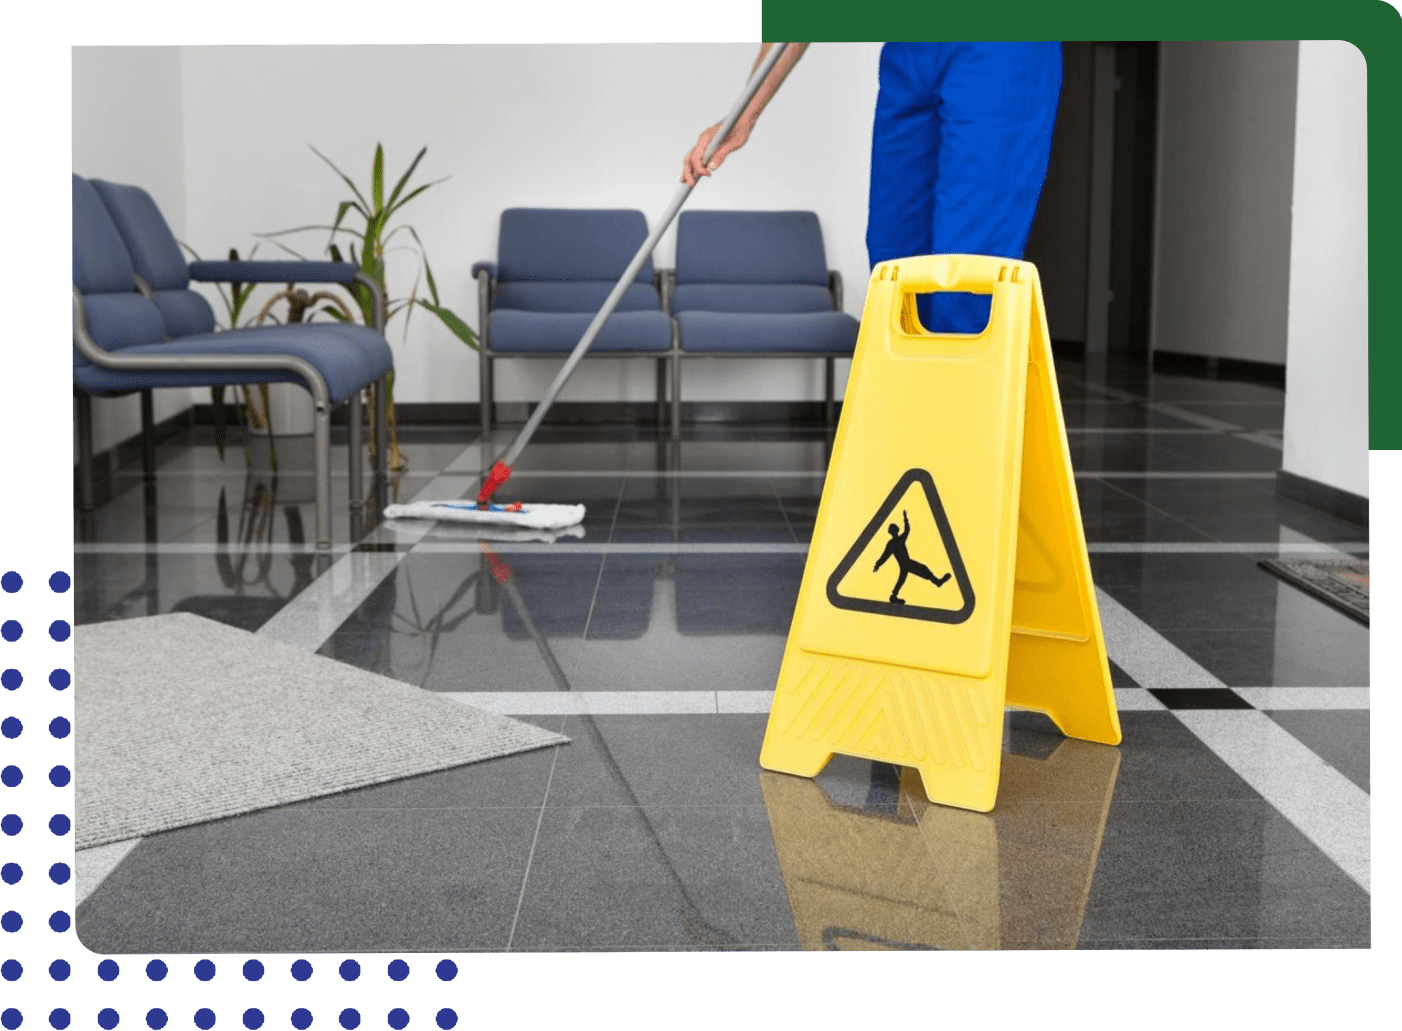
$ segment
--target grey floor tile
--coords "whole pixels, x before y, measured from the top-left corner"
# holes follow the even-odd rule
[[[270,811],[166,833],[145,839],[77,911],[76,930],[85,947],[97,953],[280,952],[503,949],[507,943],[539,811],[535,809],[480,809],[409,811],[311,810],[300,808]]]
[[[768,715],[763,714],[729,714],[721,715],[625,715],[568,717],[563,732],[572,742],[558,753],[547,799],[547,807],[606,806],[756,805],[761,803],[758,759]]]
[[[1277,710],[1267,712],[1273,719],[1309,748],[1366,792],[1370,791],[1370,712],[1353,710]]]
[[[1208,541],[1209,536],[1181,519],[1163,512],[1121,489],[1113,482],[1086,477],[1073,481],[1082,518],[1083,530],[1088,541],[1107,542]]]
[[[1195,468],[1220,471],[1276,471],[1281,467],[1282,451],[1226,434],[1166,436],[1154,440],[1159,451],[1181,458]]]
[[[653,805],[548,808],[542,822],[511,947],[520,950],[597,949],[633,950],[797,947],[798,941],[763,805],[673,807]]]
[[[1107,825],[1081,935],[1081,941],[1142,939],[1354,939],[1370,925],[1370,898],[1267,803],[1249,800],[1195,800],[1168,803],[1116,801]]]
[[[1161,628],[1165,637],[1229,686],[1368,686],[1370,673],[1368,629],[1345,615],[1329,612],[1329,607],[1317,602],[1318,611],[1308,621],[1280,618],[1275,627],[1221,630],[1203,629]]]

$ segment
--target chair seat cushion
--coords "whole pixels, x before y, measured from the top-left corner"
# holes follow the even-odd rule
[[[672,306],[673,313],[688,311],[701,311],[743,313],[785,313],[833,311],[833,296],[826,287],[803,284],[678,284],[675,289]]]
[[[272,327],[192,335],[177,340],[127,347],[121,350],[121,356],[146,355],[192,356],[230,353],[254,355],[283,354],[300,357],[311,363],[325,378],[331,403],[338,403],[393,369],[393,359],[389,346],[382,337],[366,327],[346,324]],[[117,393],[145,387],[213,386],[222,384],[302,381],[295,373],[278,371],[213,370],[115,370],[92,365],[75,352],[74,383],[89,393]]]
[[[496,283],[493,310],[517,310],[562,313],[587,313],[591,316],[599,311],[616,285],[615,281],[536,282],[510,281]],[[632,283],[625,289],[615,311],[661,311],[661,304],[657,288],[650,283]]]
[[[594,318],[594,313],[558,313],[497,310],[490,314],[489,346],[493,353],[569,353],[578,344]],[[604,324],[591,347],[591,352],[668,352],[671,344],[671,319],[660,311],[614,312]]]
[[[681,351],[692,353],[736,353],[759,352],[828,353],[850,354],[854,349],[859,325],[856,319],[846,313],[833,311],[790,314],[755,313],[743,314],[690,311],[676,315]]]

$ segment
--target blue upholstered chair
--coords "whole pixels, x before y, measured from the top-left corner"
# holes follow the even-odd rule
[[[81,503],[86,508],[92,505],[91,394],[110,396],[158,388],[277,382],[298,382],[311,393],[315,408],[314,428],[317,548],[330,548],[329,410],[344,400],[351,403],[351,489],[353,504],[360,501],[359,391],[375,384],[377,409],[376,482],[384,481],[386,376],[393,371],[392,354],[383,336],[384,300],[376,284],[351,264],[328,262],[198,262],[187,265],[160,211],[145,190],[73,176],[74,383],[77,391]],[[214,332],[213,312],[203,297],[188,287],[191,279],[203,281],[362,283],[374,296],[377,328],[321,323]],[[149,453],[149,402],[142,406]]]
[[[826,359],[826,421],[834,421],[834,359],[853,355],[859,322],[842,311],[841,276],[827,267],[821,230],[816,213],[804,211],[689,211],[679,215],[674,289],[669,290],[681,357],[809,357]],[[680,428],[680,361],[675,363],[672,396],[674,434]]]
[[[477,262],[471,270],[478,283],[479,308],[481,429],[484,437],[490,433],[494,401],[493,362],[500,357],[562,357],[571,352],[648,236],[648,226],[641,211],[516,208],[503,211],[500,222],[497,262]],[[657,360],[657,409],[659,425],[664,419],[666,364],[673,351],[672,325],[664,310],[651,259],[646,261],[592,345],[590,354],[651,357]]]

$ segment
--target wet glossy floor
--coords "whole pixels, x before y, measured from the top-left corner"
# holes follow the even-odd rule
[[[201,430],[163,446],[154,485],[123,473],[115,497],[79,525],[74,599],[78,623],[187,610],[565,733],[572,743],[80,853],[77,933],[95,953],[582,950],[1353,948],[1370,946],[1368,628],[1260,569],[1259,560],[1285,554],[1367,554],[1367,529],[1276,496],[1283,392],[1266,386],[1058,363],[1060,389],[1125,739],[1117,749],[1067,739],[1038,714],[1008,713],[998,807],[984,815],[929,804],[912,770],[840,756],[814,781],[763,772],[756,762],[826,468],[829,439],[819,428],[694,426],[673,446],[646,427],[542,429],[509,486],[526,501],[585,503],[583,528],[548,542],[504,535],[488,543],[459,525],[357,525],[338,504],[331,568],[304,548],[311,526],[310,480],[291,445],[278,476],[247,468],[237,448],[221,461]],[[403,431],[410,468],[394,485],[399,500],[474,496],[479,471],[512,437],[508,427],[487,448],[466,428]]]

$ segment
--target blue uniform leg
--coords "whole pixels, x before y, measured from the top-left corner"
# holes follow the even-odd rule
[[[887,44],[882,51],[880,92],[873,134],[873,162],[868,247],[872,263],[915,254],[966,253],[1021,258],[1045,177],[1061,82],[1060,43],[932,43],[928,44]],[[920,316],[927,328],[939,332],[977,332],[987,323],[989,303],[987,296],[949,293],[921,299]]]

